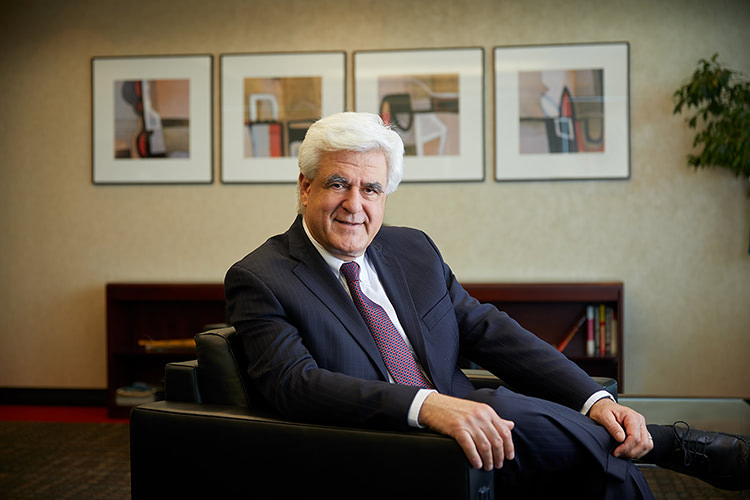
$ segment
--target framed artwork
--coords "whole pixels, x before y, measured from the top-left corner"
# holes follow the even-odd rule
[[[404,181],[480,181],[484,179],[484,52],[482,48],[458,48],[452,49],[399,50],[387,51],[359,51],[354,53],[355,110],[377,113],[399,133],[405,144]]]
[[[494,52],[495,102],[495,176],[498,181],[577,179],[628,179],[630,174],[629,133],[629,45],[625,43],[603,43],[541,46],[495,47]]]
[[[211,183],[213,179],[212,151],[212,58],[208,54],[160,57],[96,57],[92,59],[92,108],[93,184],[108,184]]]
[[[222,183],[296,182],[298,177],[297,152],[309,126],[321,117],[343,111],[345,106],[345,52],[340,52],[305,53],[226,54],[221,56],[222,124]]]

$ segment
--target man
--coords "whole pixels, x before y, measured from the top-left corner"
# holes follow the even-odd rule
[[[455,438],[473,467],[496,470],[496,483],[506,496],[543,497],[568,487],[579,498],[653,498],[643,477],[630,460],[650,455],[669,466],[674,454],[685,451],[674,440],[675,433],[689,445],[706,438],[705,433],[649,425],[640,414],[617,403],[572,362],[491,305],[477,303],[460,285],[428,236],[414,229],[382,226],[387,195],[397,188],[402,176],[403,143],[375,114],[341,113],[319,120],[309,130],[299,151],[298,217],[287,232],[272,238],[227,271],[225,286],[229,318],[243,339],[250,363],[248,370],[253,383],[270,405],[287,417],[311,421],[396,428],[425,427]],[[748,487],[747,468],[737,464],[748,456],[744,439],[720,434],[700,450],[712,458],[711,470],[690,470],[680,463],[673,466],[724,487]],[[456,364],[461,354],[508,382],[515,389],[475,390]],[[715,466],[718,459],[731,468],[729,479]],[[537,481],[538,477],[557,478],[553,481]]]

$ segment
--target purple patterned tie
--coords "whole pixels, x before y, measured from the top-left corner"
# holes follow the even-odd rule
[[[370,300],[361,290],[359,277],[360,267],[355,261],[344,263],[341,267],[341,272],[346,280],[354,302],[371,332],[389,371],[396,383],[427,388],[433,388],[432,384],[427,380],[417,364],[414,356],[402,336],[395,327],[382,307]]]

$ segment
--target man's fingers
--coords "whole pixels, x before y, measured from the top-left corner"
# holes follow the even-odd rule
[[[480,430],[474,438],[474,441],[482,459],[482,464],[485,470],[491,470],[502,467],[504,459],[504,450],[503,441],[496,432],[491,432],[495,429],[490,429],[490,437]]]
[[[477,428],[477,434],[475,442],[482,447],[479,454],[483,457],[484,469],[489,470],[502,467],[506,458],[510,460],[514,459],[515,455],[511,431],[514,426],[512,421],[501,419],[493,410],[488,420],[482,423]]]
[[[514,422],[507,420],[502,420],[505,425],[500,432],[502,439],[503,437],[504,454],[507,459],[512,460],[515,458],[514,444],[513,444],[511,431],[514,427]]]
[[[623,440],[619,440],[617,435],[611,433],[616,440],[621,443],[614,451],[614,456],[635,459],[643,456],[653,448],[653,444],[650,439],[650,435],[647,429],[645,419],[639,414],[628,409],[624,409],[617,418],[622,421],[622,426],[619,430],[627,437]]]
[[[454,436],[454,438],[462,449],[472,467],[478,469],[482,468],[483,461],[472,437],[467,431],[463,431]]]
[[[625,431],[620,424],[611,414],[605,423],[605,427],[609,433],[617,442],[622,443],[626,440],[627,435]]]
[[[628,435],[628,439],[615,450],[616,456],[624,456],[628,458],[635,459],[640,458],[649,452],[653,447],[653,442],[644,421],[644,423],[638,426],[636,431],[634,431]]]
[[[639,436],[632,434],[620,445],[613,452],[614,456],[635,459],[640,458],[649,452],[653,447],[653,442],[649,439],[649,435],[647,431],[643,431]]]
[[[473,433],[468,430],[460,431],[455,438],[464,451],[471,465],[476,468],[483,468],[488,471],[493,469],[502,467],[506,458],[511,460],[515,457],[512,436],[510,431],[513,427],[513,422],[503,420],[505,426],[497,426],[491,425],[486,428],[479,427],[475,428]]]
[[[514,425],[511,421],[501,419],[493,409],[487,405],[472,401],[455,398],[433,393],[426,398],[420,411],[419,422],[437,431],[453,437],[461,447],[470,463],[474,467],[489,470],[502,467],[505,459],[513,459],[515,455],[511,431]]]
[[[489,422],[485,427],[479,426],[470,426],[458,432],[454,437],[462,448],[470,463],[475,469],[483,468],[488,471],[493,469],[502,467],[505,455],[505,442],[493,425]]]
[[[496,468],[502,468],[505,459],[512,460],[515,458],[514,446],[511,431],[515,424],[511,421],[502,419],[498,419],[494,424],[495,439],[493,442],[493,452],[496,459],[494,464]]]

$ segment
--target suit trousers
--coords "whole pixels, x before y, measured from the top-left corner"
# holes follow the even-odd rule
[[[502,387],[497,389],[480,389],[470,394],[465,398],[487,404],[494,408],[500,417],[514,422],[515,426],[512,432],[515,452],[515,460],[505,460],[503,467],[497,470],[495,478],[496,492],[500,498],[541,498],[618,499],[650,499],[654,498],[642,474],[630,460],[615,457],[611,454],[617,444],[604,427],[579,412],[552,402],[522,395]]]

